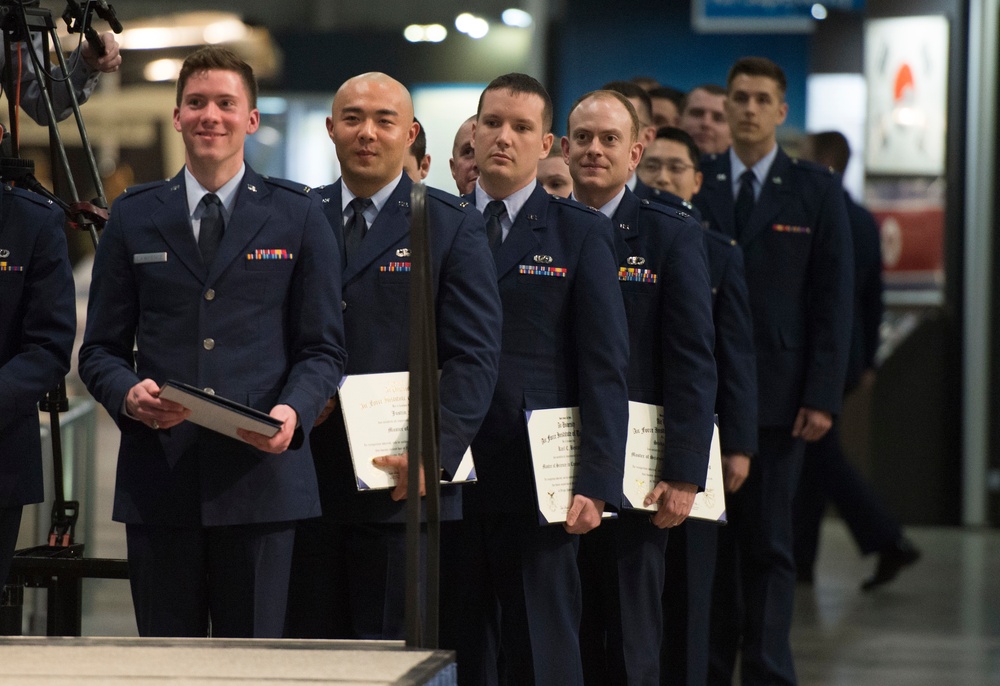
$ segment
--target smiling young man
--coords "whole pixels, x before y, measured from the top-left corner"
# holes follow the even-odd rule
[[[662,615],[660,602],[664,580],[664,554],[668,529],[682,523],[690,513],[697,490],[704,489],[712,434],[716,384],[710,287],[701,231],[664,205],[638,199],[625,185],[642,156],[636,112],[626,97],[613,91],[597,91],[584,95],[571,107],[562,148],[574,182],[574,199],[598,209],[613,221],[617,254],[616,273],[625,304],[630,342],[628,377],[629,400],[664,406],[662,465],[658,480],[643,504],[658,503],[658,510],[651,516],[645,511],[623,510],[617,522],[610,522],[581,541],[579,562],[584,582],[584,617],[580,634],[587,683],[658,684]]]
[[[578,536],[598,527],[606,504],[615,508],[621,499],[627,419],[626,371],[628,344],[623,305],[615,277],[616,263],[609,220],[574,202],[549,195],[536,181],[537,162],[548,154],[553,141],[551,100],[538,80],[523,74],[507,74],[491,81],[481,96],[474,134],[476,158],[480,173],[473,196],[477,209],[487,214],[487,235],[493,248],[503,313],[500,371],[491,407],[472,446],[479,482],[465,494],[463,536],[452,540],[452,558],[462,561],[453,584],[442,584],[452,597],[443,614],[443,645],[459,648],[459,682],[474,685],[497,673],[497,654],[489,650],[483,632],[497,625],[507,682],[519,684],[582,684],[579,638],[580,582],[576,561]],[[573,494],[564,525],[540,526],[524,411],[557,407],[580,407],[581,431]]]
[[[852,264],[850,231],[842,191],[831,171],[814,164],[791,160],[776,143],[776,132],[787,116],[785,75],[779,66],[764,58],[749,57],[738,60],[729,71],[725,109],[734,144],[727,152],[703,160],[704,184],[695,201],[708,226],[733,238],[743,247],[757,361],[759,408],[758,451],[743,487],[728,500],[731,526],[720,532],[719,557],[713,603],[710,683],[730,683],[742,637],[741,673],[744,684],[795,684],[795,672],[789,641],[795,580],[792,552],[792,501],[799,477],[806,441],[816,441],[830,428],[833,413],[839,412],[847,362],[852,317]]]
[[[318,197],[300,184],[262,177],[244,164],[244,138],[257,130],[256,85],[251,68],[230,51],[212,46],[195,51],[184,61],[178,81],[174,125],[185,143],[185,167],[175,178],[132,188],[116,200],[97,252],[79,375],[122,429],[113,517],[125,523],[132,591],[139,633],[143,636],[207,636],[282,637],[295,521],[320,513],[312,455],[302,439],[339,383],[345,362],[341,313],[330,304],[340,302],[339,265],[326,259],[335,246]],[[283,424],[273,438],[240,430],[241,442],[185,421],[189,411],[158,396],[163,382],[177,380],[267,412]]]
[[[403,171],[405,158],[417,132],[410,94],[402,84],[383,73],[367,73],[349,79],[337,90],[326,126],[341,165],[342,178],[318,190],[333,232],[345,247],[344,255],[330,254],[328,260],[343,260],[342,303],[348,355],[347,373],[353,375],[408,371],[409,367],[410,195],[413,183]],[[296,537],[288,620],[290,638],[402,639],[404,635],[406,456],[388,456],[382,463],[398,470],[400,478],[394,491],[359,492],[352,465],[343,418],[333,399],[327,407],[333,411],[314,429],[311,439],[324,516],[301,524]],[[427,190],[440,378],[440,455],[445,477],[453,475],[487,411],[493,393],[499,355],[501,309],[492,256],[486,242],[482,216],[469,203],[431,187]],[[447,521],[461,515],[461,486],[444,486],[441,491],[441,517]]]

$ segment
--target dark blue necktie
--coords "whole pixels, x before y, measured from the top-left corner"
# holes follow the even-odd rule
[[[373,204],[371,198],[363,198],[355,197],[350,203],[353,213],[344,226],[344,244],[346,261],[350,261],[357,252],[368,228],[364,215],[364,211]]]
[[[755,204],[755,199],[753,185],[754,176],[752,171],[748,169],[744,171],[740,178],[740,188],[736,199],[735,208],[735,222],[736,236],[737,240],[741,240],[744,232],[749,224],[749,220]]]
[[[221,202],[218,196],[213,193],[208,193],[203,197],[201,202],[204,208],[200,224],[198,245],[202,258],[203,264],[207,267],[211,265],[213,261],[224,232],[225,226]]]
[[[503,201],[494,200],[488,203],[484,211],[484,216],[486,220],[486,226],[488,242],[492,250],[495,252],[502,242],[502,233],[501,218],[506,212],[506,207]]]

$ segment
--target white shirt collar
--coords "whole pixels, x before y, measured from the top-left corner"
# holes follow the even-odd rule
[[[777,143],[775,146],[750,169],[753,173],[755,181],[754,188],[756,198],[758,198],[767,176],[777,154],[778,148]],[[729,155],[731,167],[731,176],[734,198],[738,195],[740,183],[740,179],[743,173],[748,168],[739,158],[731,146],[729,150]]]
[[[189,216],[192,220],[196,219],[200,220],[203,209],[201,202],[203,197],[211,192],[202,186],[185,166],[184,172],[185,176],[185,185],[189,212]],[[232,213],[239,185],[245,173],[246,166],[244,162],[237,173],[228,181],[219,188],[215,193],[219,198],[223,207],[223,215],[227,223]]]
[[[503,199],[507,213],[506,217],[501,220],[502,224],[510,222],[508,226],[513,224],[518,214],[534,191],[537,185],[537,180],[533,179],[530,183]],[[476,206],[480,213],[484,212],[487,204],[495,199],[488,195],[482,188],[477,178],[474,191]]]
[[[372,204],[364,213],[369,227],[371,226],[375,218],[384,206],[398,185],[402,178],[402,170],[397,177],[371,196]],[[342,215],[346,216],[350,202],[357,196],[353,194],[341,178],[342,184]]]

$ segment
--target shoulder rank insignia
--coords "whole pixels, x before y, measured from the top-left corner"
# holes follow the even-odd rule
[[[640,266],[645,264],[646,262],[645,258],[641,256],[631,256],[627,258],[627,264],[635,266]]]
[[[411,253],[410,249],[406,248],[400,248],[395,251],[396,257],[410,257]]]
[[[308,193],[312,191],[311,187],[307,186],[303,186],[303,191],[304,193]]]
[[[553,257],[549,255],[534,255],[533,259],[535,263],[540,264],[551,264],[553,261]]]

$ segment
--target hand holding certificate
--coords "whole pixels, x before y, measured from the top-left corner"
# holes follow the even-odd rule
[[[167,381],[160,390],[159,397],[177,403],[190,411],[188,421],[239,440],[247,440],[237,432],[242,429],[270,438],[278,434],[287,421],[273,417],[268,414],[187,384],[174,381]],[[288,409],[293,415],[295,410]]]
[[[340,408],[343,414],[358,491],[398,488],[399,468],[408,449],[409,415],[409,372],[388,373],[344,376],[338,394]],[[474,481],[476,477],[471,452],[467,450],[459,467],[450,483]],[[373,460],[386,457],[395,458],[376,464]]]
[[[625,474],[623,486],[625,508],[655,511],[659,508],[657,503],[645,504],[646,497],[660,481],[663,440],[663,407],[630,401],[629,432],[626,447]],[[696,494],[689,517],[725,523],[726,515],[718,424],[714,429],[709,459],[705,492]]]

